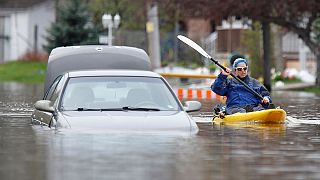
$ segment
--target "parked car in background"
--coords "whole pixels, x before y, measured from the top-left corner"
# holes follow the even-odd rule
[[[43,99],[36,102],[34,111],[32,114],[32,124],[45,126],[56,129],[64,128],[81,129],[90,129],[108,131],[132,131],[155,132],[197,133],[198,129],[197,125],[187,112],[196,111],[200,109],[201,105],[198,101],[187,101],[184,108],[165,79],[160,75],[151,71],[150,60],[146,53],[140,49],[129,47],[87,46],[78,46],[76,47],[66,47],[54,49],[49,57],[45,87],[45,94]]]

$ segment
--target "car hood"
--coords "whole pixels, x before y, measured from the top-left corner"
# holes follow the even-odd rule
[[[198,128],[196,124],[185,111],[153,111],[149,112],[133,111],[69,111],[65,111],[60,114],[65,121],[73,129],[92,129],[96,130],[133,131],[172,131],[194,133],[198,132]]]

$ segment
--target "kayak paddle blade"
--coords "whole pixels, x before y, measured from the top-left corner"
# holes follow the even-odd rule
[[[204,51],[200,46],[190,39],[182,35],[178,35],[177,38],[194,49],[200,53],[200,54],[209,59],[211,59],[211,56]]]

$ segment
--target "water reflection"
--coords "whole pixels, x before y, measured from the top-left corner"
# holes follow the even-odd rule
[[[6,118],[0,117],[0,135],[1,139],[0,141],[1,145],[0,152],[0,176],[2,180],[11,179],[24,179],[28,180],[37,179],[46,179],[46,173],[47,169],[45,165],[46,163],[46,148],[42,146],[38,146],[36,141],[36,137],[29,122],[26,118]]]
[[[43,86],[41,85],[17,84],[19,83],[0,83],[0,111],[1,115],[10,115],[7,113],[23,114],[30,113],[32,110],[33,105],[35,101],[42,98],[43,94]]]
[[[297,92],[273,92],[274,102],[284,108],[290,117],[298,118],[302,123],[278,125],[266,127],[249,124],[241,125],[214,125],[209,121],[198,122],[200,130],[196,136],[178,136],[140,133],[132,134],[82,132],[62,131],[57,132],[40,126],[34,127],[30,126],[30,119],[27,115],[31,112],[34,102],[42,97],[42,86],[26,85],[11,85],[0,84],[0,91],[1,100],[0,109],[1,113],[0,118],[0,179],[30,179],[34,180],[53,179],[146,179],[293,179],[320,179],[319,165],[320,161],[320,125],[311,124],[303,124],[308,122],[320,121],[319,112],[320,97],[313,94]],[[203,108],[199,114],[210,115],[215,100],[202,100]]]

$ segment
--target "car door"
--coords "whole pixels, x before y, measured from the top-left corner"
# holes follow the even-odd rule
[[[58,98],[60,97],[60,93],[61,93],[64,86],[64,84],[66,80],[66,75],[64,76],[60,76],[53,82],[48,91],[45,95],[43,99],[44,100],[49,100],[51,101],[50,105],[54,107],[55,111],[56,110]],[[34,124],[50,126],[50,123],[53,117],[53,114],[49,112],[39,110],[35,109],[32,115],[32,123]]]

